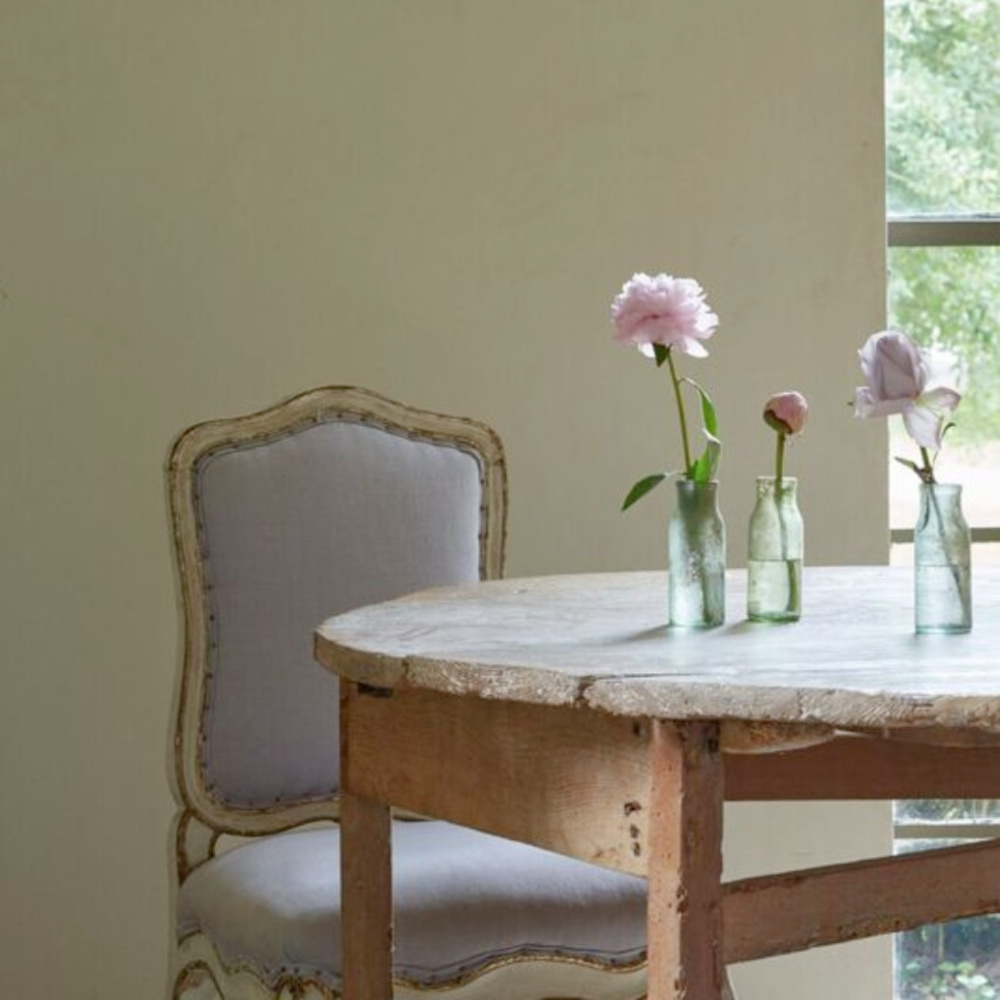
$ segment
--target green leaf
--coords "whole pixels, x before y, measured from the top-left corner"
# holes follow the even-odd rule
[[[667,360],[669,353],[669,349],[661,343],[654,343],[653,345],[654,356],[658,367],[662,366]]]
[[[701,455],[693,462],[688,477],[697,482],[707,482],[715,478],[721,456],[721,442],[718,436],[718,422],[717,415],[713,402],[705,390],[694,380],[686,376],[682,380],[696,390],[700,398],[703,432],[708,442]]]
[[[712,434],[706,429],[702,429],[707,441],[705,449],[692,465],[691,478],[696,482],[708,482],[715,479],[721,456],[722,445],[718,438]]]
[[[625,499],[622,506],[622,511],[626,510],[640,499],[657,487],[663,481],[668,478],[668,473],[660,473],[645,477],[634,484]]]
[[[711,438],[718,438],[718,423],[716,411],[713,402],[707,393],[695,380],[685,376],[680,380],[690,385],[698,392],[701,402],[702,418],[705,430]]]

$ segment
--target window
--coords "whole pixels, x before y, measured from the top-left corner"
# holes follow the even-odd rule
[[[886,0],[886,82],[889,321],[938,353],[965,395],[938,466],[939,479],[963,484],[963,506],[973,531],[973,565],[1000,561],[1000,163],[1000,6],[997,0]],[[1000,916],[991,916],[925,928],[898,936],[896,948],[897,996],[902,1000],[989,1000],[1000,997]],[[1000,802],[923,801],[897,803],[894,812],[897,849],[906,850],[1000,835]],[[912,528],[916,518],[917,486],[912,472],[893,461],[890,482],[890,519],[894,563],[912,560]],[[900,428],[891,429],[891,454],[909,457],[912,446]]]

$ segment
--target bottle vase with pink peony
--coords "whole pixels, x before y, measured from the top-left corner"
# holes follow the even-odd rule
[[[707,306],[703,289],[695,279],[637,273],[625,284],[611,306],[617,342],[633,345],[669,374],[678,420],[683,468],[657,472],[638,480],[628,492],[622,506],[625,510],[663,483],[677,475],[676,501],[668,521],[668,601],[671,626],[682,628],[710,628],[723,624],[725,615],[725,526],[718,507],[716,474],[722,449],[715,406],[705,389],[692,378],[677,373],[677,354],[698,359],[709,355],[704,345],[716,329],[719,317]],[[693,393],[699,404],[703,450],[698,455],[692,447],[684,395]]]
[[[800,619],[802,596],[802,572],[804,548],[804,525],[797,501],[797,480],[792,477],[761,476],[757,478],[757,495],[749,526],[747,610],[749,620],[764,622],[790,622]]]
[[[797,478],[784,476],[786,447],[789,440],[802,433],[808,419],[809,409],[807,399],[795,390],[775,394],[765,403],[762,420],[776,433],[775,475],[757,477],[756,500],[749,525],[747,607],[748,619],[759,622],[794,622],[801,617],[804,527],[797,500]]]
[[[915,628],[917,633],[964,633],[972,629],[970,532],[961,508],[961,486],[937,482],[935,465],[947,433],[954,426],[953,415],[963,398],[957,390],[943,383],[944,376],[933,353],[918,346],[904,331],[886,330],[872,334],[858,354],[867,384],[855,390],[854,410],[858,417],[900,416],[908,434],[918,448],[918,458],[896,456],[896,461],[913,471],[920,479],[920,508],[914,534],[914,572]]]

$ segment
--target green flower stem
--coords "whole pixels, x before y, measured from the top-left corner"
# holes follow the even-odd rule
[[[675,395],[679,417],[684,457],[685,475],[691,479],[692,463],[690,453],[686,418],[681,391],[681,382],[677,375],[672,355],[672,348],[667,348],[666,355]]]
[[[787,526],[781,512],[781,504],[783,489],[783,473],[786,439],[787,435],[779,430],[777,436],[775,490],[775,503],[778,509],[778,516],[782,559],[785,563],[788,580],[788,610],[797,607],[799,602],[795,566],[789,558],[788,547]]]
[[[923,463],[923,466],[920,472],[921,477],[925,483],[934,484],[935,480],[932,462],[926,447],[920,446],[920,452]]]
[[[936,516],[943,540],[947,539],[948,535],[942,512],[933,488],[936,482],[930,457],[928,451],[925,447],[921,447],[920,452],[924,464],[921,473],[921,478],[930,489],[930,506]],[[952,560],[950,553],[946,552],[946,556],[956,588],[961,595],[961,582],[959,569]],[[931,513],[929,509],[928,519]]]

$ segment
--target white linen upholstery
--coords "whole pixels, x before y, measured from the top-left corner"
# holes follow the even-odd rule
[[[443,822],[395,822],[393,832],[395,933],[394,978],[423,986],[447,983],[510,956],[574,957],[616,967],[639,961],[645,950],[645,881]],[[178,903],[180,936],[201,932],[211,937],[228,965],[250,964],[271,984],[290,972],[339,988],[340,920],[339,830],[313,829],[272,836],[221,855],[194,872],[181,888]]]
[[[412,440],[366,424],[328,422],[261,444],[213,452],[198,465],[198,498],[208,602],[214,629],[207,708],[203,722],[203,755],[207,784],[217,798],[231,805],[252,806],[330,795],[338,789],[337,680],[314,662],[311,646],[311,630],[329,615],[438,584],[479,578],[480,478],[476,457],[453,447]]]

